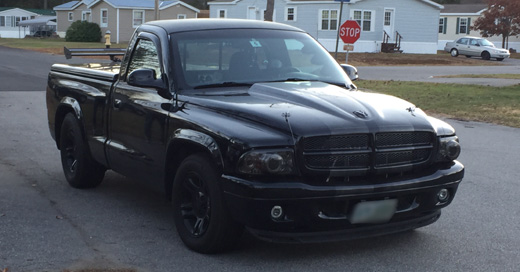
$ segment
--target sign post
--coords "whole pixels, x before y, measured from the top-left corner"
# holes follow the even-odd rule
[[[339,21],[337,22],[341,22],[342,20],[343,7],[343,3],[345,2],[349,3],[351,1],[349,0],[334,0],[336,1],[340,1],[340,8]],[[337,36],[336,40],[335,55],[335,59],[337,59],[338,46],[339,36],[339,30]]]
[[[338,35],[343,41],[343,42],[348,45],[345,47],[347,51],[346,58],[346,63],[348,60],[348,55],[350,50],[347,49],[353,49],[353,44],[359,39],[361,32],[361,28],[357,21],[353,20],[348,20],[340,26],[338,33]],[[347,46],[350,45],[352,46]]]

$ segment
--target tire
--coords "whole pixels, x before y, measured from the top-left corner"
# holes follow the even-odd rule
[[[62,166],[66,179],[70,185],[75,188],[93,188],[97,186],[102,182],[106,169],[101,165],[93,160],[83,135],[82,130],[78,121],[72,113],[67,113],[62,124],[60,134],[60,150]]]
[[[503,61],[505,59],[503,58],[496,58],[498,62],[499,61]]]
[[[481,53],[481,56],[483,60],[490,60],[490,56],[489,52],[485,51]]]
[[[180,165],[174,179],[172,189],[172,200],[174,220],[178,234],[185,245],[190,249],[197,252],[207,254],[216,253],[232,249],[240,239],[244,227],[235,222],[230,216],[223,199],[223,194],[218,184],[219,174],[215,165],[205,154],[199,153],[187,157]]]
[[[466,55],[466,58],[471,58],[471,56],[470,55]]]
[[[450,51],[451,56],[453,57],[457,57],[459,54],[458,50],[454,48]]]

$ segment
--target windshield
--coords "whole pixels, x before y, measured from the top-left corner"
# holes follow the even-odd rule
[[[307,34],[298,32],[289,31],[257,29],[228,29],[222,30],[196,31],[172,34],[172,42],[174,57],[180,60],[180,64],[175,69],[180,82],[180,89],[206,88],[222,86],[239,86],[261,82],[290,81],[320,81],[343,86],[350,86],[351,82],[341,68],[326,50]]]
[[[485,39],[480,39],[479,42],[480,45],[483,46],[487,46],[494,47],[494,44],[489,41]]]

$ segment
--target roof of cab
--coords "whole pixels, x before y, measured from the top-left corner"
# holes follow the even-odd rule
[[[233,29],[271,29],[304,32],[304,31],[298,28],[284,24],[254,20],[236,19],[186,19],[180,20],[164,20],[147,22],[143,25],[151,25],[160,27],[164,29],[169,33],[204,30]]]

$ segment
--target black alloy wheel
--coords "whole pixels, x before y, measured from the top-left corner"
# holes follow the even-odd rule
[[[199,237],[205,234],[209,225],[211,214],[211,209],[210,200],[204,180],[197,172],[191,171],[187,173],[187,177],[182,181],[181,211],[185,227],[194,237]]]
[[[87,145],[85,142],[79,122],[72,113],[68,113],[63,120],[60,133],[60,151],[62,166],[66,179],[71,186],[75,188],[92,188],[98,186],[103,180],[106,169],[101,165],[92,159]]]
[[[191,155],[184,159],[177,170],[173,183],[172,190],[172,202],[175,226],[180,237],[184,244],[189,248],[194,251],[207,254],[220,252],[231,249],[235,246],[240,239],[243,230],[243,226],[233,220],[228,211],[228,207],[225,203],[222,190],[218,184],[220,175],[214,162],[205,153],[199,153]]]

